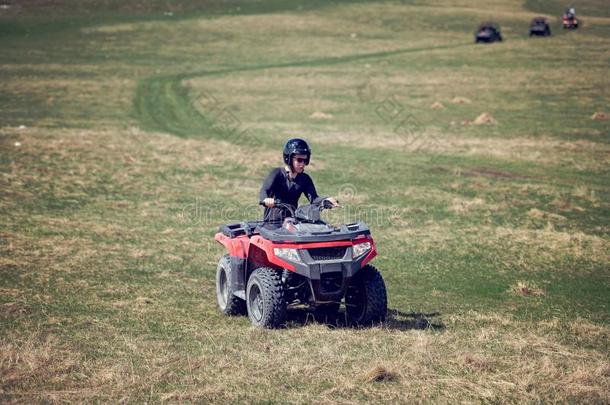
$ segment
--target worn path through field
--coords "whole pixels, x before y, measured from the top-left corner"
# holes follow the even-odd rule
[[[414,48],[406,48],[389,51],[305,60],[280,63],[266,64],[224,69],[186,73],[164,76],[149,77],[141,80],[137,87],[133,103],[135,116],[143,129],[164,132],[183,137],[200,137],[204,132],[208,136],[228,139],[220,133],[216,134],[209,129],[213,123],[199,112],[193,102],[189,88],[184,85],[183,81],[200,77],[228,75],[234,73],[298,67],[309,67],[342,64],[366,60],[390,57],[410,53],[460,48],[474,45],[469,42],[428,47]],[[237,141],[242,138],[236,137],[232,139]]]

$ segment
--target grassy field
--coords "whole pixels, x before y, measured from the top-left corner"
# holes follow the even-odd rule
[[[610,114],[610,17],[606,0],[584,0],[576,5],[585,25],[576,32],[564,32],[557,20],[565,5],[558,1],[261,1],[0,1],[0,101],[0,402],[254,402],[258,403],[451,402],[610,402],[610,120],[592,119],[595,112]],[[327,214],[332,223],[362,219],[371,226],[380,253],[373,263],[382,271],[389,294],[388,320],[376,328],[358,329],[316,322],[309,313],[294,311],[285,329],[269,331],[252,328],[247,318],[223,317],[216,308],[214,274],[223,250],[212,238],[220,224],[258,217],[257,192],[267,171],[280,164],[282,142],[292,134],[308,138],[315,152],[309,170],[321,194],[337,196],[345,207]],[[499,22],[506,41],[495,45],[474,45],[472,31],[484,19]],[[528,38],[529,19],[542,14],[552,20],[552,38]],[[484,112],[493,122],[478,125]]]

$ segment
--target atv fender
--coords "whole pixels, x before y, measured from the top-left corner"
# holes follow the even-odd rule
[[[231,256],[230,259],[230,266],[233,271],[231,279],[231,285],[233,289],[235,295],[245,300],[245,286],[246,260],[242,258]]]
[[[248,256],[249,260],[261,266],[277,268],[284,268],[293,271],[297,270],[294,265],[279,258],[274,254],[273,249],[275,247],[285,247],[281,244],[274,244],[257,235],[252,237],[250,241],[250,247],[249,245],[250,252]],[[295,245],[290,244],[289,247],[294,247]]]
[[[228,237],[222,233],[217,233],[215,236],[215,240],[225,247],[227,251],[230,256],[238,257],[244,259],[247,257],[246,254],[249,243],[249,240],[247,236],[243,236],[232,238]]]
[[[231,238],[221,233],[215,234],[215,240],[217,241],[225,247],[229,255],[230,265],[232,270],[230,284],[231,282],[232,289],[239,298],[245,299],[245,279],[247,258],[246,253],[249,243],[249,239],[245,236]]]

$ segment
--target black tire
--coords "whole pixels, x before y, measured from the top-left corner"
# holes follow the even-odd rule
[[[221,312],[228,316],[241,315],[246,315],[246,305],[245,301],[234,295],[234,291],[231,280],[235,276],[231,268],[229,255],[224,255],[219,261],[216,274],[216,288],[217,302]]]
[[[367,326],[385,321],[387,309],[387,295],[385,285],[382,276],[376,268],[370,265],[367,265],[360,270],[348,288],[345,299],[347,320],[351,325],[358,326]]]
[[[286,306],[284,290],[284,285],[281,278],[281,273],[277,270],[266,267],[262,267],[255,270],[251,275],[248,281],[246,289],[246,302],[248,315],[252,325],[271,329],[280,327],[285,322],[286,314]]]

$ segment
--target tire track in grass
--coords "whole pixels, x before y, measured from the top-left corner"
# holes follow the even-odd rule
[[[210,125],[198,111],[191,105],[188,88],[181,84],[187,76],[183,75],[172,75],[174,76],[155,77],[143,79],[137,86],[134,102],[134,112],[142,128],[165,132],[184,137],[196,136],[209,129]]]
[[[201,77],[229,75],[234,73],[286,68],[327,66],[343,64],[373,59],[387,58],[404,54],[449,49],[455,49],[460,47],[473,46],[472,42],[417,48],[406,48],[389,51],[314,59],[310,60],[248,66],[233,68],[151,77],[141,80],[137,86],[133,104],[134,115],[142,129],[169,133],[182,137],[206,137],[222,139],[230,141],[240,141],[239,137],[230,138],[224,133],[213,130],[214,123],[211,119],[204,117],[193,104],[191,90],[182,84],[185,80]]]

